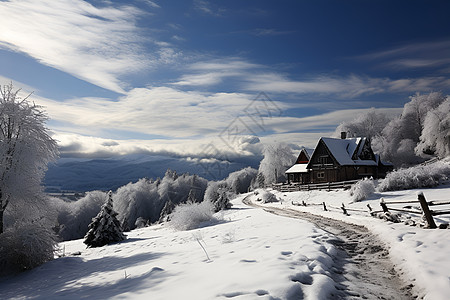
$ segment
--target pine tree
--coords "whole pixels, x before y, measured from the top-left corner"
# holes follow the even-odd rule
[[[116,217],[117,213],[113,209],[112,191],[110,191],[108,195],[108,200],[102,207],[100,211],[97,215],[88,226],[89,229],[85,237],[84,243],[89,247],[100,247],[114,242],[118,242],[127,238],[123,233],[120,223]]]
[[[226,191],[223,189],[219,189],[218,194],[219,192],[219,196],[216,202],[214,202],[215,213],[216,212],[232,207],[229,201],[229,198]]]

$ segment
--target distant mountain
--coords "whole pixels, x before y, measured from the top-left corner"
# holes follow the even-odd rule
[[[57,163],[50,166],[45,176],[44,183],[47,191],[73,191],[82,192],[94,190],[114,190],[130,182],[134,182],[141,178],[154,178],[163,177],[167,169],[176,170],[179,174],[184,173],[196,174],[209,180],[219,180],[227,177],[229,173],[236,171],[248,166],[257,168],[259,163],[260,158],[247,159],[241,159],[234,162],[223,162],[211,160],[204,160],[200,161],[196,159],[184,158],[177,158],[165,156],[142,155],[128,155],[104,159],[66,158],[59,159]]]

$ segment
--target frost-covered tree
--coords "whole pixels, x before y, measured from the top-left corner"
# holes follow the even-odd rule
[[[264,157],[260,163],[259,167],[258,172],[263,174],[265,182],[265,184],[270,184],[285,181],[285,171],[294,163],[296,158],[292,152],[292,150],[287,144],[281,143],[274,145],[267,145],[264,149],[263,153]]]
[[[102,206],[101,210],[88,226],[88,231],[85,237],[84,243],[89,247],[100,247],[112,243],[121,241],[126,238],[122,231],[121,225],[118,219],[116,218],[117,214],[113,209],[113,205],[112,192],[110,191],[108,195],[108,199],[106,203]]]
[[[348,137],[366,137],[370,139],[381,134],[382,131],[386,125],[390,120],[385,114],[377,112],[374,107],[366,113],[359,116],[352,121],[346,122],[341,123],[336,129],[333,135],[335,137],[340,137],[341,132],[346,132]]]
[[[436,108],[431,110],[427,113],[423,123],[423,129],[420,138],[420,142],[415,149],[416,153],[421,156],[426,155],[433,154],[441,158],[450,156],[450,96],[447,96],[444,102],[443,102]]]
[[[18,96],[19,90],[14,90],[12,83],[0,88],[0,235],[4,230],[4,214],[10,203],[14,202],[13,207],[24,207],[23,202],[26,201],[28,210],[33,205],[37,207],[38,202],[43,198],[38,196],[42,192],[41,187],[41,181],[47,168],[48,163],[56,159],[58,154],[56,141],[51,138],[45,125],[47,118],[41,107],[29,102],[27,97],[23,99]]]
[[[108,196],[105,192],[99,191],[92,191],[87,193],[84,197],[76,201],[67,202],[57,198],[53,198],[53,203],[50,203],[50,208],[56,210],[57,218],[57,222],[59,225],[59,229],[57,233],[62,240],[68,240],[79,239],[84,237],[92,220],[98,213],[103,205],[107,200]]]
[[[135,222],[140,217],[150,221],[148,223],[154,223],[166,219],[167,215],[171,213],[173,208],[172,206],[189,201],[198,201],[203,199],[207,184],[207,180],[196,175],[183,174],[179,175],[174,171],[168,170],[163,179],[159,179],[155,181],[147,179],[141,179],[135,183],[130,183],[118,189],[114,196],[115,206],[119,220],[131,229],[135,228]],[[125,219],[127,219],[127,223],[125,224]]]
[[[372,146],[375,152],[381,155],[382,158],[393,163],[397,166],[408,166],[422,161],[423,159],[415,155],[414,149],[419,142],[426,115],[429,111],[433,110],[441,104],[446,98],[440,93],[434,92],[427,94],[417,94],[411,97],[409,102],[405,104],[401,115],[389,122],[383,130],[381,135],[374,138],[372,142]]]

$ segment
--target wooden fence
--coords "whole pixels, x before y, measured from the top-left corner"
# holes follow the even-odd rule
[[[292,201],[291,204],[297,206],[321,206],[324,211],[331,211],[329,210],[339,211],[348,216],[350,212],[357,212],[368,213],[373,216],[375,216],[379,213],[384,212],[389,212],[393,211],[423,215],[426,224],[425,228],[431,228],[433,229],[438,227],[433,218],[433,216],[444,215],[450,215],[450,201],[444,200],[427,201],[421,192],[418,196],[418,200],[412,201],[389,201],[387,202],[381,197],[380,205],[383,210],[374,211],[370,204],[366,204],[367,210],[350,208],[346,207],[343,203],[340,207],[336,206],[328,205],[324,202],[320,203],[306,203],[305,201],[299,202]],[[429,209],[430,207],[439,206],[443,206],[447,205],[446,209],[436,210]],[[443,229],[447,228],[450,224],[444,223],[438,226]],[[412,205],[416,203],[416,207]],[[410,204],[405,206],[404,204]]]
[[[444,200],[426,201],[424,194],[419,192],[418,196],[418,200],[412,201],[386,201],[382,198],[380,202],[381,207],[383,212],[395,211],[416,214],[423,215],[424,219],[426,222],[426,227],[431,229],[438,228],[432,216],[445,215],[450,215],[450,201]],[[436,210],[430,209],[436,206],[444,206],[447,205],[444,209]],[[449,224],[441,224],[441,228],[446,228]],[[403,205],[403,207],[399,207],[399,205]],[[403,204],[408,204],[406,206]],[[417,206],[420,205],[420,208]],[[416,206],[412,206],[415,204]]]
[[[332,182],[316,184],[286,184],[282,183],[278,184],[272,184],[272,188],[281,192],[307,191],[314,190],[327,190],[329,191],[335,189],[343,189],[341,188],[348,189],[359,180],[351,180],[353,181]]]

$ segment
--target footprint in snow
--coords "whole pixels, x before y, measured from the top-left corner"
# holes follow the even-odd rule
[[[240,262],[249,263],[255,263],[258,261],[254,260],[243,259],[241,260],[240,261]]]

